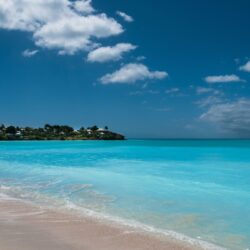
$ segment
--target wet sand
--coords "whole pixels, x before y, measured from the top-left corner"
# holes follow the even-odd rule
[[[15,200],[7,199],[0,199],[0,249],[3,250],[77,250],[169,250],[197,250],[202,248],[184,242],[178,241],[174,239],[163,236],[156,236],[138,231],[132,228],[109,224],[86,217],[79,216],[39,207],[30,204]]]

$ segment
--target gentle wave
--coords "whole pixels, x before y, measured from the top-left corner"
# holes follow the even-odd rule
[[[83,216],[106,223],[113,223],[114,226],[121,226],[140,231],[146,233],[151,233],[155,235],[163,236],[174,239],[179,241],[186,242],[194,246],[203,248],[205,250],[226,250],[226,248],[221,247],[211,243],[204,241],[200,239],[195,239],[174,231],[168,230],[162,230],[149,225],[145,224],[132,220],[126,219],[108,214],[94,211],[90,209],[78,206],[71,201],[67,200],[64,205],[58,206],[54,206],[59,204],[57,202],[49,204],[43,208],[52,208],[64,212],[72,212],[79,216]],[[27,203],[29,203],[33,205],[37,205],[37,202],[25,199],[13,197],[8,194],[3,193],[5,189],[7,192],[13,188],[4,185],[0,185],[0,190],[3,192],[0,192],[0,201],[17,201]],[[27,197],[28,195],[23,194],[24,197]]]
[[[158,229],[152,226],[135,221],[121,218],[122,217],[118,217],[103,213],[101,213],[78,206],[69,201],[65,207],[66,210],[71,210],[76,211],[85,216],[96,219],[101,220],[99,221],[113,222],[117,225],[124,226],[142,231],[159,235],[162,235],[191,244],[195,246],[201,247],[205,250],[225,250],[227,249],[216,245],[199,239],[195,239],[174,231],[168,230],[164,230]]]

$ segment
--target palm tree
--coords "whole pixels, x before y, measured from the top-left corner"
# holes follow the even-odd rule
[[[95,125],[90,128],[93,132],[94,132],[98,130],[98,127]]]

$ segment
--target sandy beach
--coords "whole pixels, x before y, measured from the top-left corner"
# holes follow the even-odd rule
[[[79,217],[76,215],[68,214],[39,207],[16,200],[7,199],[0,199],[0,250],[7,250],[58,250],[133,250],[151,250],[155,249],[160,250],[195,250],[201,249],[185,242],[181,242],[164,237],[151,235],[128,228],[111,225],[88,218]]]

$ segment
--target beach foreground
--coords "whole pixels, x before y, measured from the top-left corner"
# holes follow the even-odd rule
[[[67,214],[36,206],[16,200],[6,199],[0,199],[0,234],[1,250],[45,250],[79,250],[96,250],[100,249],[105,250],[130,250],[134,249],[138,250],[147,249],[154,250],[152,249],[163,250],[169,249],[174,250],[195,250],[201,249],[185,242],[179,242],[173,239],[158,236],[154,236],[143,233],[130,228],[120,227],[115,225],[111,225],[88,218],[78,217],[77,215]]]
[[[221,140],[128,140],[126,141],[84,141],[0,142],[0,197],[11,197],[22,202],[39,206],[70,214],[70,218],[75,222],[77,216],[83,216],[107,223],[108,227],[95,227],[92,222],[89,227],[85,223],[65,223],[61,221],[66,216],[57,214],[54,219],[48,210],[41,215],[36,215],[29,218],[25,215],[22,219],[18,214],[17,205],[13,208],[7,208],[3,211],[13,211],[14,215],[8,214],[2,218],[14,218],[29,231],[38,231],[39,239],[43,237],[43,229],[49,236],[55,234],[56,243],[74,239],[73,244],[85,244],[81,249],[100,249],[96,246],[92,247],[93,243],[98,244],[103,248],[112,249],[110,245],[117,249],[145,249],[143,244],[148,245],[147,240],[153,243],[152,235],[159,235],[180,241],[207,249],[212,250],[225,248],[239,250],[248,249],[250,245],[250,219],[249,215],[250,197],[250,141]],[[110,229],[110,225],[129,227],[125,233],[119,228],[114,231]],[[147,232],[147,237],[134,235],[134,230]],[[157,250],[163,244],[163,249],[173,241],[160,243],[157,238]],[[61,222],[58,225],[46,217],[48,217]],[[0,232],[5,242],[8,236]],[[34,235],[22,236],[33,239]],[[127,247],[127,242],[135,245]],[[37,221],[43,219],[40,225]],[[15,242],[10,236],[10,242]],[[171,245],[168,249],[174,249]],[[18,228],[15,224],[13,228]]]

